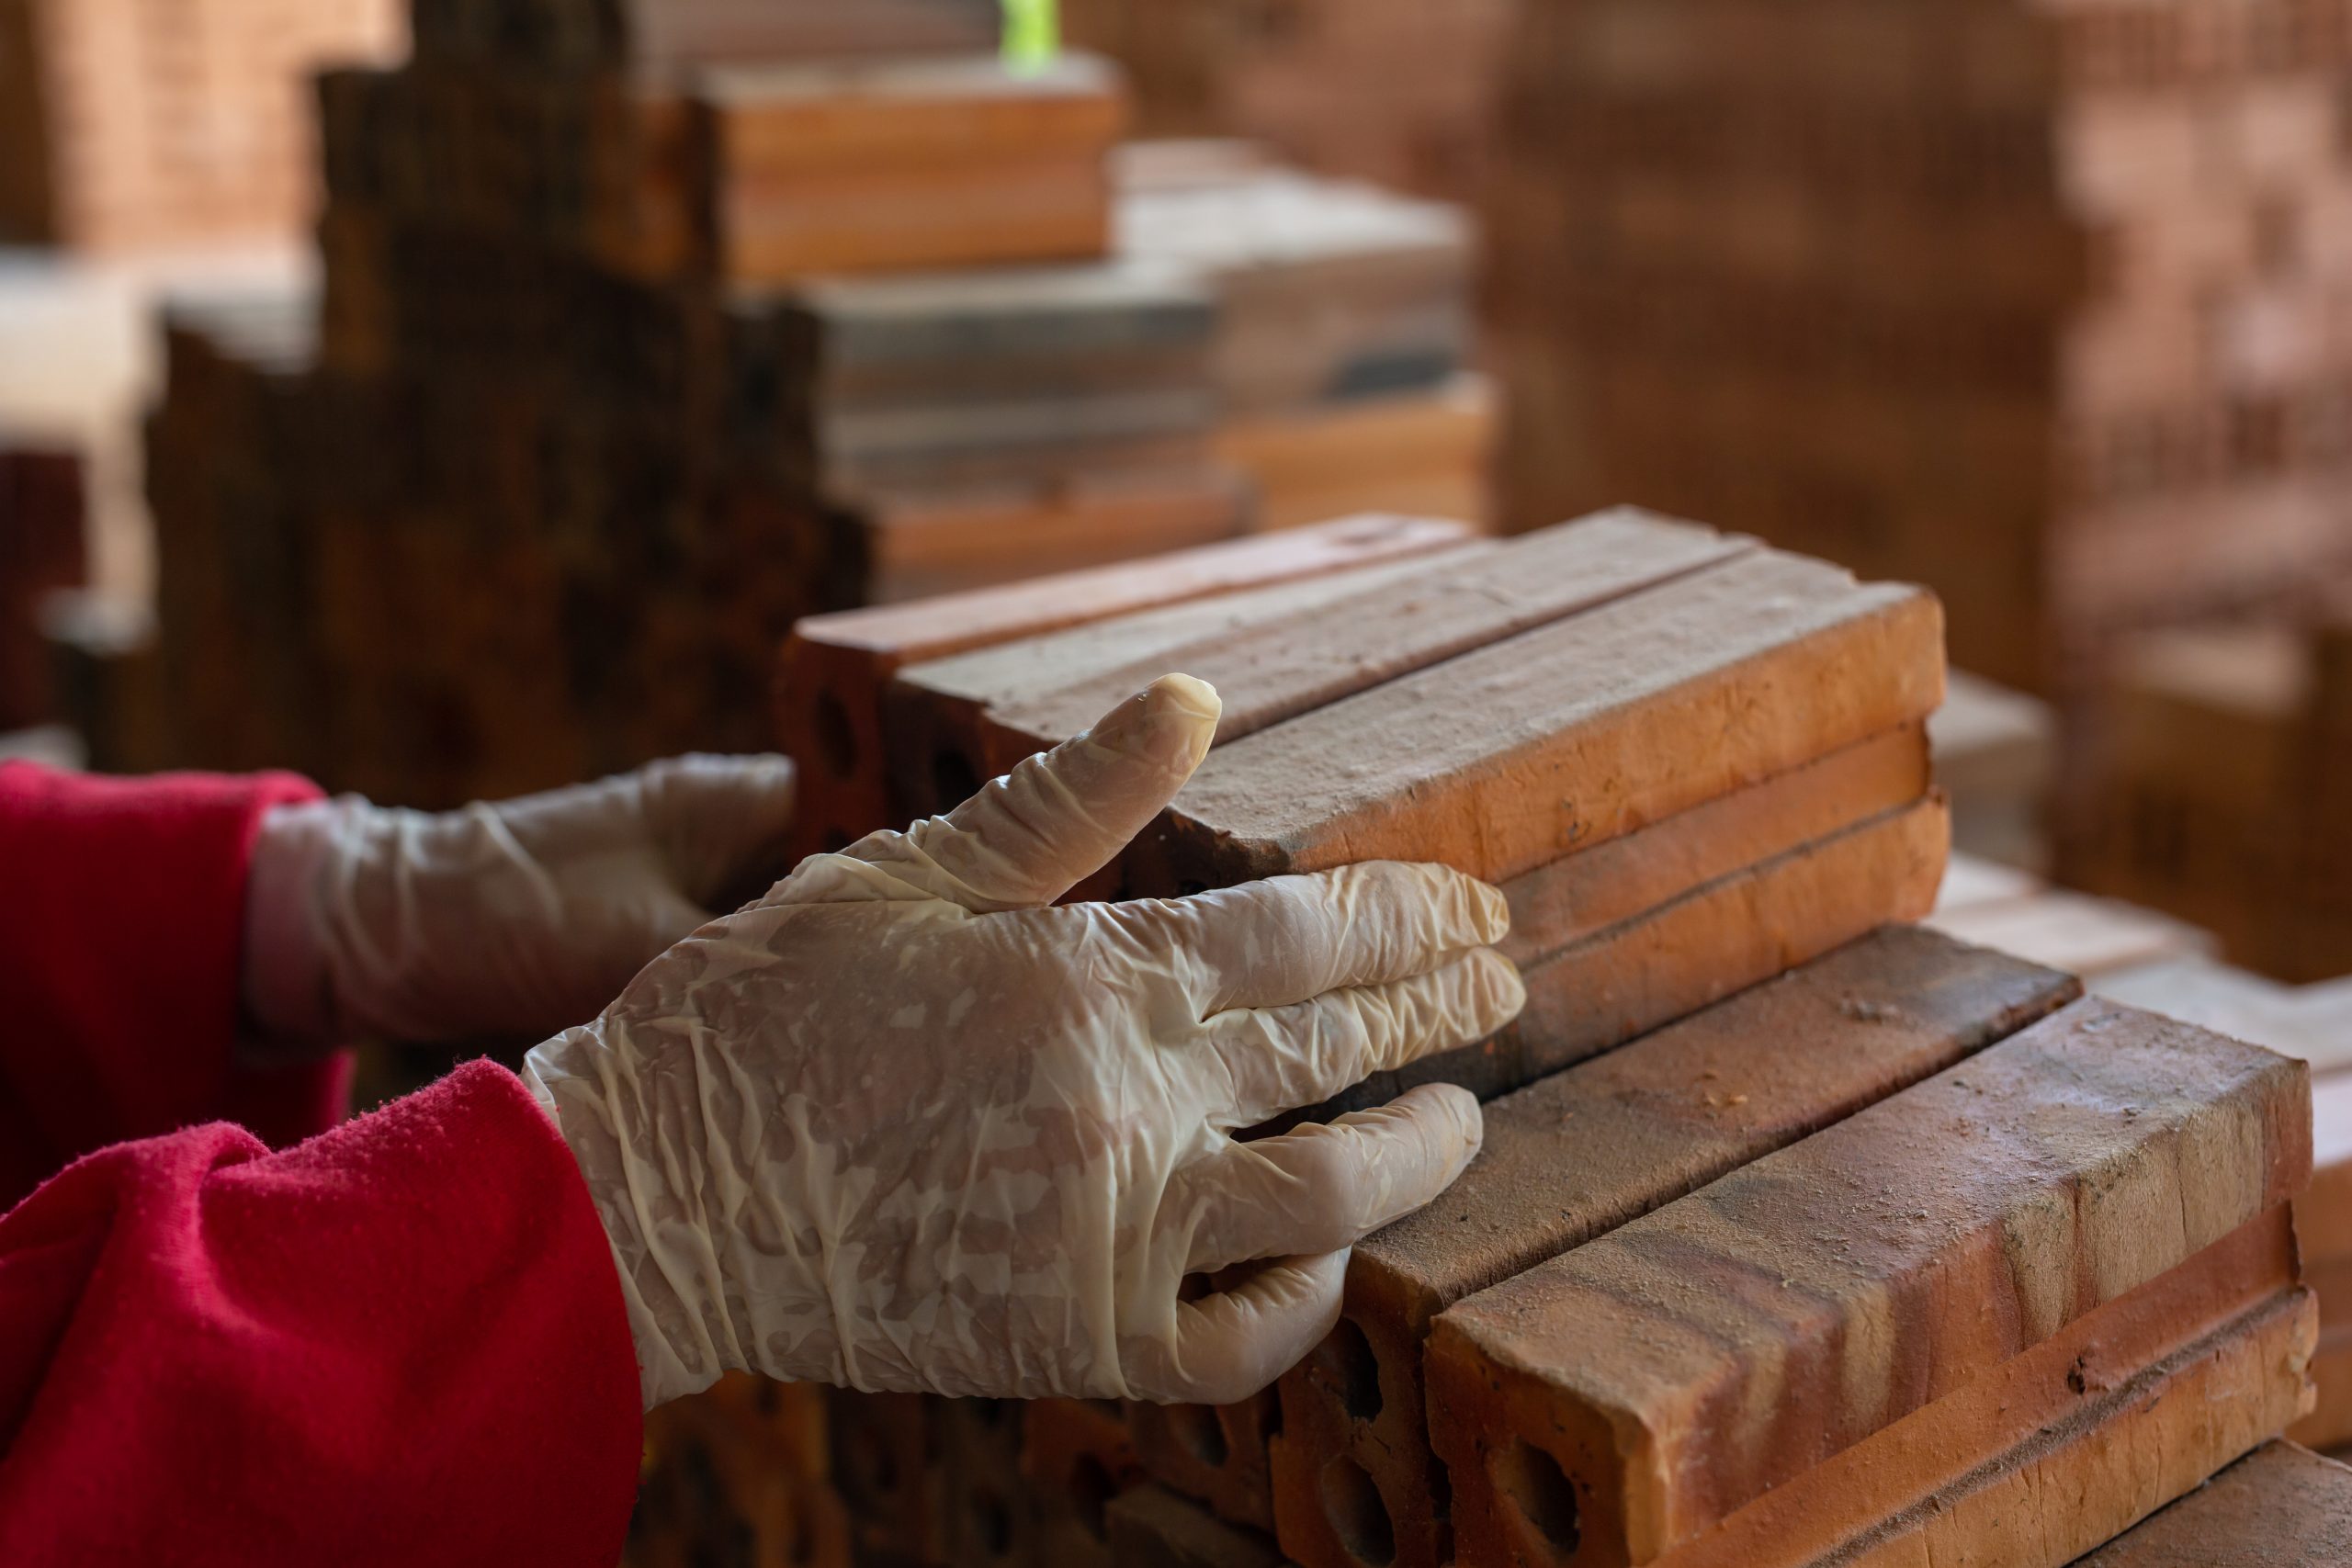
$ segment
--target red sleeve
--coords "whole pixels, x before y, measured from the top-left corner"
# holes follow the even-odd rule
[[[641,1442],[638,1373],[613,1255],[570,1152],[515,1077],[479,1062],[422,1092],[277,1155],[237,1128],[215,1124],[102,1151],[66,1170],[0,1221],[0,1560],[27,1568],[85,1562],[277,1565],[506,1562],[611,1568],[623,1546]]]
[[[248,861],[263,813],[277,804],[316,798],[316,787],[289,774],[238,778],[181,774],[133,780],[72,774],[19,763],[0,765],[0,1212],[76,1157],[119,1140],[148,1137],[209,1120],[234,1120],[277,1145],[328,1127],[341,1113],[349,1068],[345,1058],[266,1070],[243,1068],[232,1059],[240,1005],[243,910]]]

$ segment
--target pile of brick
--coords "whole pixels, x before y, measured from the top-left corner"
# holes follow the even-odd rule
[[[1936,588],[1949,605],[1956,664],[2030,691],[2060,690],[2110,635],[2285,596],[2352,555],[2342,473],[2352,446],[2335,280],[2352,171],[2339,127],[2352,25],[2335,6],[2197,0],[2157,6],[1927,5],[1858,18],[1849,5],[1527,0],[1507,60],[1503,147],[1488,208],[1497,362],[1508,409],[1500,485],[1506,527],[1628,501],[1681,512]]]
[[[2307,622],[2153,632],[2128,641],[2098,691],[2098,726],[2083,747],[2060,836],[2062,867],[2069,881],[2177,913],[2215,931],[2233,962],[2290,980],[2313,982],[2352,970],[2352,602]]]
[[[315,167],[307,78],[320,65],[389,57],[402,33],[400,0],[182,0],[161,9],[131,0],[0,0],[0,244],[40,244],[100,252],[293,235],[311,214]]]
[[[1494,97],[1517,0],[1453,0],[1441,7],[1402,0],[1062,0],[1063,28],[1073,42],[1121,61],[1136,82],[1141,124],[1152,136],[1237,136],[1259,140],[1317,172],[1361,178],[1450,200],[1472,200],[1491,166],[1494,141]]]
[[[1215,449],[1256,489],[1258,523],[1270,529],[1301,525],[1374,507],[1476,520],[1486,518],[1494,415],[1486,382],[1463,369],[1473,356],[1473,243],[1466,219],[1453,206],[1401,198],[1371,185],[1314,177],[1274,163],[1247,142],[1137,142],[1121,155],[1116,242],[1123,255],[1207,280],[1219,299],[1211,361],[1222,415]]]
[[[2298,1265],[2352,1168],[2321,1117],[2323,1182],[2312,1189],[2311,1080],[2301,1062],[2098,996],[2060,971],[1914,926],[1945,877],[1942,807],[1930,790],[1924,724],[1943,687],[1934,601],[1707,529],[1622,511],[1496,544],[1446,525],[1376,516],[1019,588],[804,622],[783,658],[779,727],[808,759],[809,849],[936,807],[1170,668],[1217,685],[1226,722],[1193,785],[1089,896],[1152,897],[1383,854],[1448,861],[1506,887],[1532,1006],[1505,1036],[1426,1065],[1487,1100],[1485,1150],[1448,1194],[1355,1248],[1340,1326],[1272,1391],[1227,1408],[831,1394],[827,1413],[821,1522],[763,1527],[786,1561],[934,1562],[1311,1566],[1977,1562],[2056,1568],[2120,1534],[2304,1417],[2319,1314]],[[2047,896],[2024,873],[1966,866],[1979,906]],[[759,1466],[705,1456],[694,1472],[713,1497],[741,1498]],[[683,1484],[659,1461],[648,1495],[673,1499]],[[2171,951],[2109,943],[2110,963]],[[1395,1075],[1334,1105],[1394,1094]]]
[[[913,0],[852,12],[811,4],[629,8],[552,0],[537,6],[424,6],[408,63],[323,76],[322,295],[196,302],[168,312],[168,393],[150,434],[165,668],[180,684],[181,761],[303,766],[335,784],[423,806],[540,786],[678,750],[758,744],[770,650],[798,615],[1070,570],[1326,516],[1362,497],[1476,508],[1489,419],[1468,387],[1470,251],[1460,215],[1435,205],[1283,173],[1241,153],[1114,160],[1126,102],[1116,70],[1086,55],[1017,70],[995,57],[993,0]]]

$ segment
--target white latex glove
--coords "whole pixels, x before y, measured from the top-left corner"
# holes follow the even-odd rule
[[[758,889],[779,869],[794,797],[792,764],[781,757],[687,756],[594,784],[442,814],[380,808],[356,797],[278,808],[266,815],[251,865],[245,915],[244,999],[272,1043],[338,1043],[362,1035],[420,1042],[500,1036],[535,1039],[602,1009],[647,962],[711,918],[707,904],[724,893]]]
[[[1032,759],[949,815],[806,861],[764,900],[700,931],[646,969],[600,1019],[537,1047],[523,1074],[572,1147],[614,1243],[650,1405],[702,1389],[734,1368],[872,1390],[1225,1402],[1261,1388],[1311,1348],[1337,1319],[1347,1247],[1443,1190],[1480,1145],[1477,1102],[1451,1085],[1419,1088],[1384,1109],[1242,1145],[1228,1135],[1422,1055],[1479,1040],[1514,1018],[1525,998],[1515,970],[1488,946],[1506,934],[1508,909],[1496,890],[1442,868],[1376,863],[1166,901],[1048,907],[1112,857],[1173,797],[1211,742],[1220,705],[1204,683],[1169,676],[1049,756]],[[1280,1259],[1233,1289],[1180,1303],[1184,1276],[1253,1259]]]

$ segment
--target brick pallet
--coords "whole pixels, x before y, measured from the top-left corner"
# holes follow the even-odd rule
[[[305,87],[309,73],[323,64],[385,58],[397,49],[402,30],[399,0],[187,0],[160,12],[127,0],[6,0],[0,4],[0,244],[38,244],[112,253],[234,240],[290,237],[309,217],[313,202],[313,143]]]
[[[2112,634],[2296,595],[2317,570],[2352,560],[2352,510],[2342,499],[2344,344],[2329,282],[2352,170],[2335,131],[2337,78],[2352,33],[2339,6],[2184,0],[2154,7],[1927,5],[1871,22],[1864,46],[1849,6],[1527,0],[1506,59],[1503,146],[1488,199],[1489,297],[1508,412],[1500,481],[1506,528],[1626,500],[1696,515],[1939,590],[1951,610],[1954,661],[2000,682],[2049,694],[2077,684]]]
[[[2352,616],[2339,606],[2304,622],[2189,628],[2145,635],[2124,644],[2098,694],[2098,727],[2082,747],[2079,786],[2069,792],[2058,846],[2068,880],[2170,911],[2214,930],[2233,961],[2291,981],[2318,981],[2352,970],[2352,828],[2342,808],[2352,782]]]

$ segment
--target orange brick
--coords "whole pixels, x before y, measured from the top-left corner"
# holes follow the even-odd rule
[[[2312,1325],[2309,1292],[2297,1288],[2290,1230],[2284,1210],[2274,1210],[2178,1267],[2078,1320],[2057,1336],[1761,1497],[1697,1540],[1658,1560],[1673,1568],[1894,1568],[1924,1562],[2001,1563],[2004,1568],[2061,1568],[2278,1432],[2304,1406]],[[1507,1460],[1497,1473],[1521,1481]]]
[[[1272,1443],[1277,1532],[1288,1555],[1312,1568],[1350,1568],[1366,1541],[1384,1540],[1403,1568],[1449,1561],[1450,1540],[1428,1438],[1420,1348],[1431,1320],[1451,1303],[1557,1255],[1943,1068],[2074,999],[2080,987],[2068,977],[1910,927],[1888,927],[1781,977],[1488,1105],[1482,1156],[1435,1203],[1358,1244],[1351,1263],[1342,1323],[1318,1349],[1282,1380],[1283,1427]],[[1325,1482],[1340,1459],[1366,1478]]]
[[[2352,1562],[2352,1469],[2284,1441],[2266,1445],[2142,1525],[2081,1562],[2080,1568],[2269,1568],[2286,1564],[2320,1565]]]
[[[2173,1267],[2290,1196],[2309,1178],[2309,1079],[2301,1063],[2115,1005],[2087,999],[1933,1078],[1580,1248],[1455,1305],[1437,1320],[1427,1362],[1434,1439],[1453,1478],[1462,1554],[1508,1562],[1519,1541],[1489,1478],[1494,1454],[1539,1450],[1576,1486],[1584,1562],[1648,1562],[1697,1538],[1766,1491],[1848,1450]],[[1770,1410],[1769,1422],[1737,1420],[1739,1410]]]
[[[780,656],[776,702],[778,743],[800,763],[799,853],[838,847],[881,827],[902,825],[888,794],[880,693],[894,673],[910,665],[1132,613],[1460,547],[1471,535],[1464,525],[1425,519],[1366,517],[1342,520],[1318,528],[1245,540],[920,603],[810,617],[798,623]]]
[[[1941,696],[1941,615],[1931,595],[1902,585],[1860,585],[1836,567],[1759,551],[1545,626],[1329,705],[1213,750],[1174,809],[1130,852],[1129,887],[1139,893],[1171,893],[1382,857],[1437,861],[1498,883],[1927,716]]]

